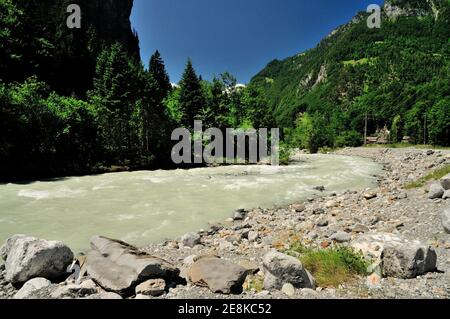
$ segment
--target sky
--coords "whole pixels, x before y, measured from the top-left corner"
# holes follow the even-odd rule
[[[215,76],[227,71],[233,74],[240,83],[246,83],[272,60],[286,58],[314,47],[333,30],[352,19],[358,11],[365,11],[370,4],[382,4],[383,0],[210,0],[135,0],[131,20],[133,27],[139,34],[142,60],[147,64],[151,55],[155,50],[159,50],[161,54],[172,82],[177,83],[180,79],[188,57],[192,59],[196,71],[205,79],[211,80]]]

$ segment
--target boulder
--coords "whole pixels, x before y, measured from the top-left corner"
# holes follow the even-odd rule
[[[418,241],[411,241],[399,235],[383,233],[378,233],[374,234],[368,234],[362,235],[350,244],[354,249],[363,253],[366,257],[371,259],[381,267],[383,275],[387,277],[392,277],[404,279],[410,279],[436,270],[437,258],[436,252],[429,246]]]
[[[14,295],[13,299],[23,299],[32,298],[33,294],[34,293],[39,290],[43,288],[48,287],[52,284],[51,283],[50,281],[44,278],[35,278],[26,282],[18,292]]]
[[[449,207],[445,209],[444,210],[442,214],[442,223],[445,231],[449,234],[450,234],[450,207]]]
[[[284,284],[292,284],[296,288],[310,288],[315,289],[314,280],[298,259],[275,251],[271,251],[264,257],[263,266],[265,276],[264,283],[265,290],[281,290]]]
[[[430,187],[428,197],[430,199],[438,199],[443,197],[445,191],[443,187],[439,184],[437,183],[433,183]]]
[[[151,279],[137,286],[135,291],[137,296],[138,295],[142,295],[149,296],[158,297],[164,294],[165,292],[166,286],[166,282],[162,279]]]
[[[58,279],[67,274],[66,269],[73,261],[74,256],[72,251],[64,243],[57,241],[50,241],[22,235],[17,235],[7,240],[1,250],[2,257],[6,258],[5,268],[6,270],[5,279],[13,284],[24,283],[33,278],[41,277],[48,279]]]
[[[201,236],[197,233],[192,232],[186,234],[181,237],[181,243],[186,247],[192,248],[200,244],[201,242]]]
[[[214,256],[205,256],[196,260],[187,271],[188,278],[190,282],[198,286],[207,287],[214,293],[231,294],[240,294],[243,289],[243,285],[248,273],[246,269],[233,263]]]
[[[447,174],[447,175],[442,178],[441,177],[440,183],[441,181],[441,186],[446,190],[450,190],[450,174]]]
[[[150,279],[173,279],[178,277],[180,271],[176,267],[167,261],[140,251],[136,248],[126,243],[100,236],[96,236],[91,239],[91,249],[87,255],[86,266],[87,272],[92,279],[106,290],[123,294],[133,294],[136,286]]]

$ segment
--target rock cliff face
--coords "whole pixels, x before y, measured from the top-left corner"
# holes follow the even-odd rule
[[[82,27],[94,28],[99,38],[106,43],[120,42],[132,54],[138,56],[139,54],[139,42],[137,36],[132,30],[130,19],[134,0],[83,0],[73,1],[70,2],[79,4],[83,14]]]
[[[437,19],[439,14],[439,10],[442,5],[442,0],[389,0],[386,1],[383,9],[386,15],[391,18],[396,18],[404,16],[408,17],[413,16],[422,16],[433,15]]]
[[[67,94],[74,94],[83,96],[92,86],[92,80],[98,54],[106,46],[117,42],[121,43],[131,56],[140,59],[138,35],[132,30],[130,18],[134,0],[16,0],[14,4],[23,12],[21,24],[23,29],[24,38],[23,42],[30,43],[28,63],[18,80],[34,75],[50,84],[51,87],[60,93]],[[71,4],[76,4],[80,6],[81,12],[81,29],[68,29],[66,22],[69,15],[66,8]]]

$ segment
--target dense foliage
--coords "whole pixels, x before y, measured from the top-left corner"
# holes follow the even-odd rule
[[[390,1],[394,5],[406,5],[408,14],[396,18],[384,16],[382,29],[368,30],[363,13],[325,39],[314,49],[283,61],[273,61],[245,87],[238,85],[236,78],[226,72],[207,82],[197,72],[189,59],[179,85],[172,87],[160,54],[155,51],[146,68],[140,59],[137,35],[131,31],[129,20],[133,0],[120,1],[82,0],[74,1],[83,7],[83,28],[69,30],[66,25],[66,6],[73,0],[0,0],[0,164],[0,179],[22,178],[100,172],[114,169],[163,167],[171,164],[171,130],[181,126],[192,128],[194,120],[202,120],[205,128],[262,128],[281,127],[284,131],[284,144],[316,151],[325,146],[357,146],[362,143],[364,125],[367,119],[369,135],[385,125],[391,130],[392,143],[401,141],[404,135],[410,135],[418,143],[449,145],[450,115],[450,3],[445,0],[433,0],[434,6]],[[290,152],[282,146],[283,161],[287,159]]]
[[[174,128],[182,126],[192,128],[195,119],[203,120],[205,126],[221,128],[259,126],[267,123],[270,117],[259,88],[236,88],[236,79],[226,72],[211,83],[201,80],[189,59],[179,88],[173,89],[166,71],[163,59],[158,51],[152,56],[146,69],[138,57],[137,37],[121,25],[125,14],[128,21],[132,0],[111,2],[118,9],[100,13],[105,17],[93,17],[100,12],[105,2],[83,0],[77,1],[83,8],[83,27],[79,29],[68,29],[66,25],[66,5],[74,1],[36,0],[27,1],[0,0],[0,164],[0,178],[3,179],[100,172],[112,169],[162,167],[170,165],[171,133]],[[101,22],[107,17],[112,19],[106,28]]]
[[[274,60],[262,71],[252,79],[252,85],[259,87],[265,92],[279,126],[285,128],[286,137],[294,146],[316,150],[322,146],[353,146],[362,144],[366,119],[369,136],[385,126],[391,131],[392,142],[401,141],[404,136],[410,136],[415,143],[425,143],[437,145],[450,145],[450,3],[446,0],[422,1],[410,1],[396,0],[389,3],[401,13],[396,17],[384,13],[381,29],[369,29],[366,23],[367,15],[361,13],[350,23],[341,27],[324,40],[314,49],[282,61]]]

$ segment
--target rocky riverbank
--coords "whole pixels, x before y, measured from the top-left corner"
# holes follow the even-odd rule
[[[358,148],[340,150],[336,154],[371,158],[384,166],[384,173],[378,176],[378,187],[361,191],[332,194],[317,184],[317,196],[305,202],[294,203],[289,206],[237,211],[232,218],[207,230],[188,234],[178,239],[138,249],[117,241],[95,236],[91,241],[91,250],[88,255],[77,258],[81,277],[78,281],[63,280],[72,257],[69,248],[60,243],[43,241],[27,237],[17,237],[8,241],[0,253],[7,263],[0,270],[0,298],[206,298],[243,298],[248,299],[271,298],[450,298],[450,235],[445,232],[443,212],[450,206],[450,201],[443,198],[429,199],[429,185],[408,191],[404,185],[450,163],[450,152],[407,149],[384,149]],[[357,277],[336,287],[322,287],[316,284],[312,274],[297,259],[284,254],[293,242],[299,242],[309,247],[324,249],[335,246],[350,246],[370,257],[373,275]]]

